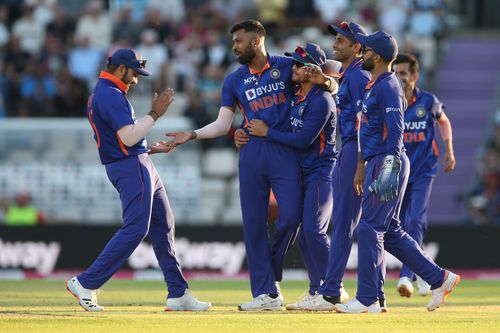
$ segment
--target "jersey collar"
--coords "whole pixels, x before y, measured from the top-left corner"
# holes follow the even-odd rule
[[[99,78],[101,79],[105,79],[110,81],[114,84],[125,94],[127,94],[128,90],[128,86],[122,81],[119,78],[112,74],[104,71],[101,71]]]
[[[264,66],[260,71],[254,69],[249,66],[248,65],[249,73],[253,75],[254,75],[258,74],[259,76],[262,75],[263,72],[271,67],[269,61],[269,59],[266,64]]]
[[[365,90],[368,90],[372,88],[372,86],[389,78],[393,75],[395,75],[394,73],[390,72],[384,72],[386,73],[382,73],[375,82],[373,79],[369,81],[365,87]]]
[[[355,58],[349,65],[349,66],[340,73],[339,72],[340,76],[339,79],[342,79],[350,69],[358,66],[362,64],[362,58],[358,57],[359,58]]]

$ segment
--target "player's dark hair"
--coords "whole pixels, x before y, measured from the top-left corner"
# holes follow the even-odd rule
[[[116,71],[120,65],[117,65],[108,63],[106,66],[106,72],[112,73]]]
[[[419,72],[419,63],[417,59],[414,55],[407,53],[399,53],[393,63],[394,64],[408,63],[409,65],[409,69],[411,74],[415,74],[415,73]]]
[[[246,32],[254,32],[258,34],[259,36],[264,37],[266,36],[266,31],[262,23],[256,20],[247,20],[234,24],[231,29],[230,32],[232,34],[237,31],[242,29]]]

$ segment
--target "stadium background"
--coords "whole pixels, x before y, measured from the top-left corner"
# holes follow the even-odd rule
[[[168,86],[176,88],[176,101],[147,138],[151,142],[163,139],[164,132],[197,128],[215,119],[218,113],[221,83],[225,74],[237,67],[228,30],[233,23],[248,18],[258,18],[268,28],[267,51],[278,55],[306,41],[319,43],[331,55],[332,36],[326,33],[326,25],[346,20],[358,21],[371,32],[382,28],[397,37],[401,50],[418,54],[422,69],[420,86],[432,90],[443,101],[453,126],[457,168],[453,174],[439,174],[430,200],[428,250],[442,266],[461,269],[474,268],[498,277],[500,221],[500,104],[498,99],[500,66],[500,5],[497,1],[475,0],[313,0],[255,0],[134,0],[85,1],[81,0],[1,0],[0,8],[0,278],[42,277],[85,268],[94,257],[78,242],[90,239],[97,254],[121,223],[121,209],[118,197],[99,162],[91,129],[85,117],[86,100],[107,57],[120,47],[135,47],[148,61],[147,67],[154,73],[150,78],[142,78],[129,96],[139,118],[149,111],[152,91]],[[237,175],[237,153],[230,133],[227,137],[188,144],[167,155],[153,157],[164,182],[176,217],[179,253],[183,266],[190,271],[237,275],[245,268],[242,238]],[[5,226],[6,211],[22,201],[36,207],[43,222],[36,226]],[[154,265],[147,242],[132,257],[123,276],[158,277]],[[287,268],[303,268],[295,250],[288,259]],[[355,253],[349,268],[355,269]],[[242,121],[237,117],[234,128]]]

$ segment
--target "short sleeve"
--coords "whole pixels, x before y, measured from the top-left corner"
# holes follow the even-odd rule
[[[432,114],[433,118],[435,119],[439,119],[442,115],[444,111],[444,107],[443,105],[438,99],[435,95],[433,95]]]
[[[235,91],[234,86],[233,79],[234,75],[231,75],[227,76],[223,83],[222,87],[221,96],[221,107],[225,107],[223,106],[229,107],[234,109],[235,108],[238,101]]]

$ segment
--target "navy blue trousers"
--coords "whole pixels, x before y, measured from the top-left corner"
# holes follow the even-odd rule
[[[376,179],[385,155],[379,155],[372,158],[367,164],[365,171],[364,193],[362,201],[362,215],[357,229],[358,241],[358,288],[356,297],[362,304],[369,306],[377,300],[381,274],[383,263],[384,249],[404,263],[430,285],[432,289],[437,288],[442,285],[444,277],[444,270],[438,266],[423,253],[418,243],[405,232],[400,225],[399,216],[404,193],[406,189],[409,172],[409,161],[404,151],[401,156],[402,164],[399,180],[399,189],[397,197],[390,201],[385,203],[380,202],[368,189],[372,181]]]
[[[90,289],[99,289],[121,267],[145,237],[148,236],[151,242],[156,256],[168,287],[168,298],[175,298],[183,295],[188,286],[175,255],[174,239],[175,227],[174,218],[164,186],[152,162],[147,154],[141,154],[116,161],[105,166],[108,178],[119,193],[123,211],[124,224],[111,239],[93,264],[82,274],[78,275],[78,279],[83,287]]]
[[[281,281],[284,258],[290,246],[294,240],[301,220],[303,196],[300,170],[295,151],[291,148],[275,143],[270,142],[262,138],[251,137],[250,141],[240,149],[239,164],[240,196],[244,233],[244,238],[252,293],[253,297],[263,294],[273,294],[277,293],[275,281]],[[270,239],[268,222],[269,200],[271,188],[275,196],[279,210],[279,217],[275,223],[275,230],[272,245]]]
[[[332,172],[334,164],[330,166],[318,167],[317,169],[307,174],[303,173],[304,191],[304,200],[302,224],[301,224],[298,237],[300,252],[307,270],[310,282],[309,293],[314,295],[325,278],[329,252],[330,242],[327,232],[332,213],[333,198],[332,193]]]
[[[355,230],[358,224],[361,214],[361,201],[362,197],[357,195],[354,188],[354,178],[357,166],[357,140],[352,140],[345,143],[342,147],[339,157],[338,163],[333,172],[333,209],[330,250],[327,268],[326,277],[318,292],[323,295],[332,296],[340,296],[340,289],[342,286],[342,281],[352,247],[355,235]],[[385,263],[384,261],[379,282],[379,298],[384,298]]]
[[[423,240],[427,229],[427,211],[434,178],[429,176],[417,178],[414,182],[409,183],[405,192],[401,210],[401,219],[404,230],[422,247]],[[416,278],[414,273],[407,265],[403,265],[400,276],[409,277],[412,281]]]

